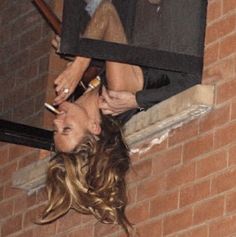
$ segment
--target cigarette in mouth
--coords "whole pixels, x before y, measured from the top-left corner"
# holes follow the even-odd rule
[[[44,106],[52,112],[56,114],[59,114],[62,113],[51,105],[47,103],[45,103]]]

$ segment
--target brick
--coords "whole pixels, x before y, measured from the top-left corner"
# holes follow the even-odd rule
[[[3,10],[3,8],[7,8],[9,3],[9,1],[7,0],[3,0],[0,2],[0,6]]]
[[[0,79],[3,80],[7,75],[7,63],[0,63]],[[3,50],[1,50],[1,54],[3,54],[3,51],[2,53]]]
[[[39,25],[35,27],[31,30],[27,32],[22,35],[21,34],[20,41],[20,49],[23,50],[28,47],[29,47],[36,42],[40,40],[41,36],[41,26]]]
[[[4,46],[3,50],[1,51],[2,53],[2,57],[4,57],[5,58],[5,62],[9,62],[7,61],[13,57],[13,55],[18,55],[19,53],[19,39],[15,38],[17,39],[11,39],[7,42],[6,43]],[[7,73],[9,73],[8,71]],[[5,32],[4,33],[5,35]]]
[[[164,227],[163,231],[164,235],[167,235],[178,231],[183,230],[191,226],[192,224],[192,209],[187,209],[185,210],[181,210],[180,212],[172,214],[168,216],[164,219]]]
[[[5,9],[1,12],[2,16],[2,25],[6,25],[8,24],[16,18],[17,18],[17,17],[20,13],[20,8],[19,8],[15,6],[11,6],[11,7]]]
[[[8,95],[4,97],[3,104],[3,110],[5,111],[9,109],[7,108],[13,108],[13,109],[19,105],[21,103],[28,97],[26,93],[26,87],[23,83],[21,86],[13,88],[12,90],[8,92]]]
[[[35,236],[50,237],[55,236],[56,232],[56,222],[52,222],[52,223],[44,225],[36,226],[33,230],[33,236]]]
[[[23,195],[17,196],[14,200],[14,214],[22,213],[29,208],[37,204],[36,199],[36,194],[34,193],[29,196]],[[20,202],[20,206],[19,204]]]
[[[198,137],[197,137],[193,140],[184,144],[183,149],[183,159],[184,161],[188,161],[192,159],[208,152],[212,150],[213,148],[213,134],[211,133]]]
[[[219,54],[220,58],[223,58],[232,54],[236,52],[236,33],[233,34],[228,36],[223,39],[220,44],[219,49]]]
[[[141,226],[138,226],[137,229],[138,236],[143,237],[147,236],[148,237],[155,237],[162,236],[162,221],[158,220],[157,221],[153,221],[149,223],[145,224]]]
[[[208,227],[206,226],[200,226],[202,227],[198,227],[194,229],[189,230],[181,234],[179,234],[175,237],[208,237]]]
[[[236,145],[232,146],[229,150],[229,166],[236,165]]]
[[[95,226],[94,237],[97,237],[106,236],[116,232],[118,232],[119,229],[119,225],[115,225],[111,224],[112,225],[106,225],[102,223],[97,222],[94,226]]]
[[[12,185],[11,181],[6,183],[5,182],[4,189],[4,199],[11,198],[13,198],[17,196],[22,194],[23,192],[22,190],[15,188],[12,187]]]
[[[24,215],[23,227],[25,228],[34,225],[34,224],[40,217],[45,207],[46,206],[42,205],[41,206],[31,209],[27,210]]]
[[[139,164],[134,164],[132,169],[130,170],[128,175],[127,177],[127,181],[130,182],[136,182],[145,178],[149,177],[151,173],[152,167],[152,161],[150,160],[145,160],[138,163]]]
[[[94,237],[94,228],[90,226],[83,226],[85,227],[81,227],[77,229],[71,233],[68,234],[68,237],[74,237],[83,236],[90,237]]]
[[[18,237],[32,237],[33,235],[33,230],[28,230],[24,231],[24,232],[17,235],[15,236]]]
[[[211,192],[212,194],[216,194],[224,192],[229,190],[233,188],[235,188],[236,172],[236,170],[228,170],[224,172],[225,173],[219,175],[212,179]]]
[[[0,167],[1,167],[6,164],[9,160],[9,147],[7,144],[6,146],[0,147]]]
[[[194,224],[197,224],[205,222],[208,220],[215,219],[215,218],[223,216],[224,208],[224,197],[221,197],[206,201],[194,207],[194,213],[193,220]]]
[[[0,202],[3,200],[4,196],[4,188],[2,187],[0,187]]]
[[[3,78],[5,79],[0,80],[0,95],[2,96],[7,94],[7,92],[8,92],[13,88],[14,84],[14,80],[11,78]]]
[[[212,174],[217,172],[227,167],[227,155],[226,151],[223,150],[210,155],[196,162],[196,176],[197,178],[201,178]]]
[[[230,80],[232,81],[228,81],[218,86],[217,85],[216,92],[216,100],[217,104],[222,103],[226,101],[234,98],[235,96],[236,82],[235,80]]]
[[[150,155],[153,156],[153,154],[157,153],[157,154],[162,151],[166,149],[168,146],[167,140],[163,141],[163,142],[159,144],[155,144],[152,148],[139,155],[139,159],[144,159]],[[140,147],[141,149],[145,147],[142,147],[144,146]]]
[[[137,199],[137,187],[135,186],[131,187],[127,187],[127,193],[128,203],[135,203]]]
[[[198,120],[196,120],[189,122],[190,123],[184,125],[179,128],[175,129],[169,136],[168,140],[169,146],[172,146],[179,143],[187,140],[197,135],[198,133]]]
[[[235,141],[236,137],[236,122],[232,123],[231,123],[226,126],[223,127],[216,130],[214,138],[214,147],[217,148],[222,147]]]
[[[50,59],[52,56],[50,53],[49,57],[47,56],[39,59],[39,74],[40,74],[50,73],[51,75],[52,71],[50,65],[49,66]],[[53,78],[55,79],[55,75]],[[62,68],[61,71],[59,72],[62,72]],[[49,76],[48,79],[49,81]],[[53,81],[54,83],[54,80]]]
[[[166,152],[162,153],[159,155],[156,156],[158,157],[153,158],[152,167],[152,173],[155,174],[159,174],[171,168],[176,165],[180,164],[182,156],[182,147],[180,146],[181,147],[176,147]]]
[[[235,203],[236,197],[236,192],[231,192],[233,193],[228,193],[226,196],[226,213],[228,213],[232,212],[236,210],[236,201]]]
[[[193,162],[192,164],[188,164],[172,170],[171,171],[167,176],[166,181],[166,188],[169,190],[173,189],[184,184],[186,184],[194,180],[195,174],[195,165]]]
[[[143,200],[149,198],[150,198],[155,195],[160,194],[164,191],[166,190],[166,177],[162,175],[160,176],[154,177],[147,179],[139,184],[137,186],[137,199],[139,200]]]
[[[10,164],[9,164],[5,166],[2,168],[0,168],[0,180],[1,182],[5,182],[11,179],[11,177],[14,171],[15,172],[17,169],[17,163],[15,162]]]
[[[29,52],[26,48],[25,50],[15,55],[8,61],[8,66],[9,64],[8,70],[14,72],[17,70],[21,69],[21,68],[25,67],[25,65],[29,64],[30,60],[29,62]],[[23,59],[25,60],[22,60]]]
[[[14,111],[10,110],[1,114],[1,119],[8,120],[12,121],[13,119],[13,114],[12,116],[13,112]]]
[[[28,81],[34,78],[38,75],[38,63],[34,62],[35,63],[30,63],[32,64],[27,65],[23,68],[18,71],[15,77],[16,86],[22,85],[22,80],[26,80]]]
[[[204,69],[203,76],[203,80],[201,81],[205,84],[209,84],[212,85],[212,84],[217,82],[220,81],[232,79],[235,74],[235,61],[233,57],[229,57],[231,58],[226,58],[222,60],[221,60],[214,64]]]
[[[25,30],[30,29],[33,25],[34,27],[38,24],[43,21],[42,16],[39,14],[37,13],[36,15],[36,11],[32,11],[17,19],[17,21],[15,21],[11,28],[11,34],[15,36],[15,37],[22,34]]]
[[[19,5],[17,6],[22,10],[20,11],[26,14],[27,13],[33,12],[32,11],[36,13],[34,14],[38,14],[37,10],[33,7],[35,6],[32,6],[31,2],[25,1],[21,1]]]
[[[207,16],[207,22],[209,23],[214,20],[220,17],[222,13],[221,13],[222,11],[221,6],[221,2],[219,1],[211,1],[211,3],[210,1],[208,5]]]
[[[19,231],[22,229],[22,215],[16,215],[18,216],[14,216],[9,219],[2,224],[2,228],[1,231],[2,235],[0,236],[4,237]]]
[[[218,221],[211,224],[210,223],[209,230],[209,237],[219,237],[228,236],[232,236],[236,234],[236,216],[230,216],[223,218]]]
[[[42,35],[43,33],[44,37],[46,36],[50,36],[50,40],[52,38],[51,35],[52,35],[52,31],[50,27],[46,22],[42,22]]]
[[[0,29],[0,38],[2,45],[4,45],[10,41],[11,39],[11,28],[7,27],[4,27]]]
[[[231,109],[231,120],[235,120],[236,118],[236,99],[234,99],[232,100]]]
[[[43,74],[45,75],[41,75],[40,77],[33,80],[28,83],[28,88],[27,86],[28,94],[32,95],[32,91],[37,92],[37,94],[38,94],[43,91],[44,91],[46,87],[47,75],[48,74]]]
[[[35,152],[31,152],[25,155],[18,159],[18,165],[19,169],[23,168],[31,164],[39,159],[39,152],[37,151],[33,151]]]
[[[34,113],[34,107],[35,107],[34,103],[34,99],[31,99],[27,100],[16,107],[14,111],[13,112],[14,119],[17,121],[23,121],[23,119],[27,118],[29,115]]]
[[[131,223],[136,224],[144,221],[148,218],[150,213],[149,208],[149,203],[148,201],[144,201],[144,202],[139,203],[132,207],[128,207],[127,210],[127,214],[128,218]]]
[[[9,153],[11,154],[9,154],[10,160],[14,160],[16,158],[20,158],[18,157],[25,156],[27,154],[32,152],[33,148],[31,148],[26,146],[20,145],[16,145],[12,144],[10,145],[10,149]]]
[[[49,50],[50,46],[50,40],[46,38],[45,39],[40,41],[34,45],[35,46],[31,48],[30,53],[30,61],[36,60],[35,59],[43,56],[48,55]]]
[[[97,222],[97,219],[94,219],[96,218],[92,215],[82,215],[81,218],[81,220],[83,224],[86,223],[90,223]]]
[[[68,213],[59,219],[58,220],[57,227],[58,225],[57,231],[58,233],[62,232],[67,231],[73,227],[74,226],[80,225],[82,223],[81,220],[81,214],[76,211],[72,210],[70,210],[69,213]]]
[[[199,128],[200,126],[200,133],[205,132],[217,127],[218,127],[228,122],[230,118],[230,109],[229,105],[226,105],[215,110],[200,119]]]
[[[231,33],[235,30],[236,24],[236,16],[234,15],[229,15],[229,16],[224,18],[221,20],[216,22],[208,27],[206,33],[206,44],[210,43],[219,39],[226,35]]]
[[[204,65],[208,66],[209,65],[212,63],[216,62],[218,60],[219,54],[219,43],[215,43],[210,46],[209,45],[206,49],[205,47],[204,63]]]
[[[192,204],[196,202],[204,199],[208,197],[210,193],[210,181],[208,180],[200,183],[194,184],[190,186],[184,188],[180,190],[180,207],[181,207]]]
[[[27,118],[27,116],[22,122],[22,123],[27,124],[30,126],[37,127],[43,126],[42,125],[42,121],[43,111],[37,111],[35,114]]]
[[[225,14],[230,11],[232,11],[236,9],[236,0],[223,0],[223,13]]]
[[[47,196],[46,187],[41,188],[36,194],[36,197],[37,203],[42,203],[47,201],[48,200]]]
[[[0,203],[0,219],[1,221],[6,218],[7,218],[13,214],[13,201],[11,200],[3,202]]]
[[[178,192],[173,192],[175,193],[170,193],[155,197],[155,198],[151,200],[150,205],[150,216],[153,217],[158,216],[164,213],[166,213],[175,209],[178,207]]]

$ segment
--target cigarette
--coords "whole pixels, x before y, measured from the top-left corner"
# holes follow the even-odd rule
[[[46,103],[44,104],[46,108],[50,110],[52,112],[56,114],[58,114],[62,113],[51,105],[47,103]]]

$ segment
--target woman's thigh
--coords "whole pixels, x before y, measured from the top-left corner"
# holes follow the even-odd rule
[[[119,91],[129,91],[134,93],[140,90],[142,90],[144,82],[143,74],[142,69],[138,66],[122,63],[107,61],[106,64],[106,74],[108,86],[109,89]]]

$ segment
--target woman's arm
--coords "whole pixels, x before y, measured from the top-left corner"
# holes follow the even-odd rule
[[[179,73],[167,72],[169,81],[169,83],[162,86],[158,83],[157,78],[156,85],[158,87],[145,89],[139,91],[135,94],[128,92],[121,92],[109,91],[105,94],[103,93],[102,103],[100,104],[100,108],[105,111],[106,114],[110,114],[114,116],[125,112],[131,109],[138,108],[147,109],[156,104],[167,99],[172,96],[193,86],[201,82],[201,77],[198,75]]]
[[[57,105],[61,103],[67,99],[73,92],[77,86],[81,79],[85,71],[88,67],[91,61],[91,58],[87,58],[78,56],[75,59],[72,63],[68,64],[67,68],[58,76],[54,82],[55,86],[55,90],[57,94],[56,98],[54,100],[54,104]]]

